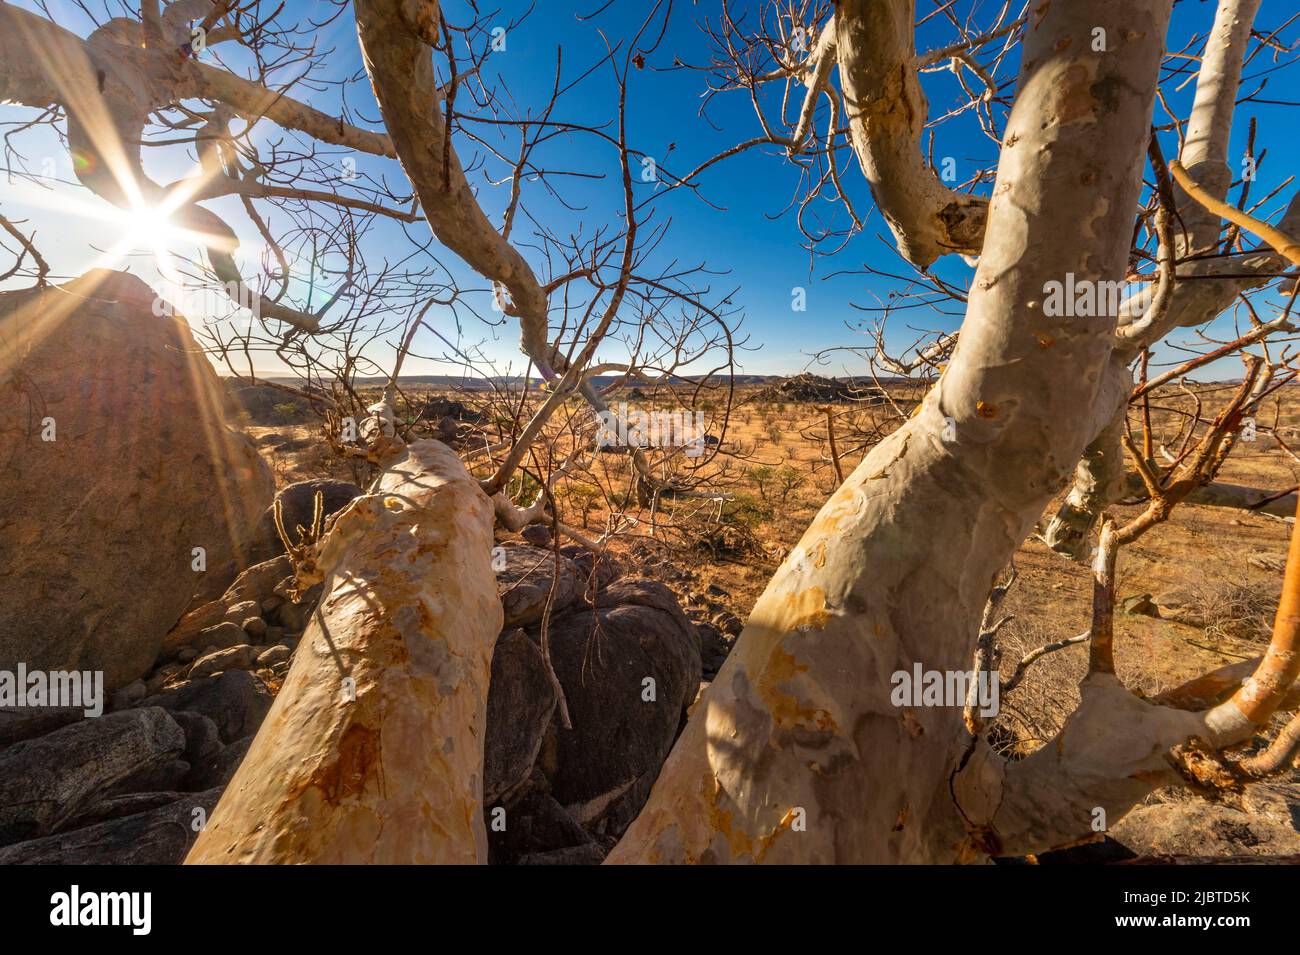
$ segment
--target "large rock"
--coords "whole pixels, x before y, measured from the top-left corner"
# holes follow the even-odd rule
[[[521,630],[516,629],[501,635],[494,649],[487,707],[484,770],[484,806],[491,806],[509,796],[527,781],[536,760],[558,699],[539,647]]]
[[[553,619],[550,628],[551,658],[565,694],[573,729],[557,729],[557,747],[551,777],[552,793],[580,823],[594,831],[617,834],[627,826],[643,804],[677,734],[685,708],[694,700],[701,678],[699,635],[681,610],[672,592],[656,581],[623,578],[598,594],[594,607]]]
[[[89,804],[102,798],[105,793],[129,791],[134,780],[144,785],[155,780],[157,772],[172,764],[184,749],[187,741],[181,727],[164,711],[155,707],[129,710],[75,723],[38,738],[16,743],[0,752],[0,845],[43,835],[52,831]]]
[[[479,423],[485,420],[485,415],[469,408],[461,402],[436,395],[429,395],[422,404],[417,399],[415,403],[419,410],[419,417],[424,420],[439,421],[444,418],[450,418],[457,422]]]
[[[0,850],[0,865],[36,864],[53,865],[137,864],[152,865],[180,865],[198,835],[199,825],[213,810],[222,793],[219,787],[204,792],[179,794],[175,800],[155,808],[55,835],[10,846]]]
[[[1296,855],[1300,850],[1300,784],[1271,780],[1247,787],[1242,794],[1231,794],[1221,801],[1211,801],[1183,792],[1172,793],[1170,801],[1149,803],[1135,808],[1111,827],[1110,834],[1139,856],[1267,856]]]
[[[20,660],[33,670],[103,670],[108,692],[141,677],[156,659],[163,638],[199,592],[228,585],[255,523],[275,492],[272,475],[247,439],[224,426],[218,379],[198,350],[185,320],[154,315],[152,289],[130,274],[96,270],[61,287],[0,293],[0,367],[9,383],[9,412],[0,423],[0,459],[6,471],[0,485],[0,669],[12,670]],[[194,571],[194,547],[204,549],[207,571]]]
[[[244,670],[227,670],[219,676],[196,679],[181,686],[145,700],[142,705],[159,707],[173,711],[190,711],[207,717],[215,724],[222,742],[230,743],[256,732],[270,708],[273,698],[265,683],[256,675]]]
[[[494,556],[498,593],[502,601],[505,628],[525,627],[542,619],[553,584],[557,579],[555,553],[526,544],[506,543]],[[552,608],[553,615],[567,608],[583,591],[584,583],[571,559],[561,556],[559,560],[559,571]]]

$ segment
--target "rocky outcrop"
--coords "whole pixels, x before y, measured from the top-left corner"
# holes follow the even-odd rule
[[[524,624],[503,629],[493,651],[484,736],[484,801],[491,862],[533,865],[598,864],[642,805],[701,683],[700,633],[665,586],[649,580],[620,578],[618,566],[577,548],[563,548],[555,581],[556,555],[548,549],[511,542],[497,585],[507,615]],[[113,696],[113,711],[97,720],[75,713],[16,714],[3,725],[11,744],[0,738],[0,863],[179,863],[192,848],[197,832],[244,761],[296,654],[299,638],[285,623],[303,624],[315,610],[319,586],[293,604],[286,596],[294,579],[284,557],[248,569],[222,597],[186,617],[152,671]],[[572,720],[565,727],[556,687],[541,648],[540,618],[547,599],[553,599],[548,629],[551,657]]]
[[[883,402],[885,398],[876,387],[857,387],[845,382],[808,373],[803,373],[785,379],[756,393],[748,400],[753,403],[800,402],[823,404],[846,402],[868,403],[873,404]]]
[[[204,715],[214,723],[221,740],[229,743],[251,735],[256,732],[273,702],[273,697],[265,683],[256,675],[240,669],[230,669],[217,676],[204,677],[187,682],[173,690],[146,699],[142,705],[160,707],[166,710],[187,711]]]
[[[154,292],[130,274],[98,270],[57,288],[0,293],[0,368],[14,394],[14,412],[0,421],[0,459],[6,471],[0,486],[0,669],[13,670],[19,661],[37,670],[102,670],[109,692],[142,676],[155,659],[165,634],[204,588],[224,589],[236,572],[251,530],[273,495],[273,477],[248,440],[224,426],[218,378],[198,351],[185,320],[154,315]]]
[[[588,602],[579,600],[552,616],[548,630],[551,659],[564,693],[571,726],[565,727],[551,694],[537,626],[506,633],[497,645],[490,691],[485,774],[485,809],[493,861],[526,864],[573,864],[599,861],[643,804],[681,725],[684,711],[696,697],[701,679],[700,635],[681,610],[674,595],[660,583],[641,579],[616,579]]]
[[[182,754],[186,737],[178,724],[161,708],[143,708],[85,720],[36,739],[13,744],[0,752],[0,845],[47,834],[107,792],[153,781],[152,775]]]
[[[159,655],[167,658],[188,646],[195,646],[197,650],[209,645],[222,646],[219,638],[200,636],[206,632],[228,623],[242,629],[243,620],[261,613],[261,603],[275,593],[275,587],[293,573],[292,565],[286,555],[256,564],[240,574],[220,598],[204,604],[185,615],[165,637]]]
[[[552,551],[524,544],[507,543],[501,545],[494,556],[494,566],[507,629],[526,626],[541,621],[549,598],[552,614],[559,613],[573,603],[583,590],[583,582],[574,563],[565,556],[557,557]]]

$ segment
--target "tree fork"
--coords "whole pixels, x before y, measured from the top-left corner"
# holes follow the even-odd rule
[[[645,808],[607,860],[611,862],[975,862],[998,850],[986,824],[966,818],[947,782],[967,746],[961,707],[896,708],[890,700],[891,674],[913,667],[966,672],[989,588],[1101,423],[1078,411],[1095,406],[1113,341],[1112,322],[1051,321],[1041,309],[1045,285],[1071,272],[1089,280],[1114,280],[1124,274],[1170,2],[1049,4],[1030,16],[1018,94],[1008,125],[981,258],[954,358],[915,416],[872,451],[829,501],[758,600],[743,634],[670,755]],[[1106,32],[1108,52],[1092,53],[1082,41],[1099,27]],[[1067,227],[1077,241],[1053,241]]]

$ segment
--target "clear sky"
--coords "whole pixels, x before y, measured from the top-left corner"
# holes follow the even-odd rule
[[[860,325],[902,283],[862,272],[865,266],[906,276],[910,270],[898,256],[851,154],[843,153],[843,181],[867,226],[832,257],[809,258],[789,204],[798,184],[798,172],[777,147],[761,147],[724,161],[702,176],[701,199],[679,189],[659,207],[673,225],[659,256],[720,271],[709,282],[715,290],[733,290],[749,345],[738,357],[739,371],[787,375],[811,366],[826,374],[861,373],[865,363],[842,351],[819,367],[812,356],[820,349],[866,344]],[[714,95],[703,114],[706,73],[673,67],[673,62],[704,63],[711,47],[699,24],[717,20],[720,3],[676,1],[662,44],[632,76],[627,107],[631,144],[679,173],[759,131],[749,99],[742,91]],[[614,42],[632,36],[650,5],[644,0],[618,0],[594,18],[581,18],[603,6],[598,0],[543,0],[486,65],[519,113],[541,111],[550,91],[557,49],[563,49],[564,77],[575,80],[605,52],[602,34]],[[80,186],[56,184],[45,194],[0,180],[0,210],[11,219],[24,219],[58,276],[78,275],[130,229]],[[599,178],[561,181],[569,211],[529,183],[524,205],[535,218],[565,226],[617,224],[621,203],[617,152],[589,135],[555,139],[543,154],[548,168],[583,171]],[[1247,102],[1237,112],[1234,153],[1243,154],[1249,119],[1258,118],[1257,150],[1268,149],[1252,194],[1261,198],[1296,171],[1295,108]],[[938,128],[934,159],[955,158],[959,181],[995,156],[995,145],[981,133],[970,110]],[[615,118],[615,88],[605,68],[561,100],[556,114],[581,124],[609,123]],[[1268,79],[1264,99],[1300,101],[1291,55],[1267,55],[1259,55],[1246,71],[1244,94]],[[362,65],[350,10],[318,38],[319,49],[332,48],[326,70],[335,79],[361,73]],[[522,371],[513,322],[494,328],[478,322],[464,328],[461,344],[481,342],[487,355]],[[960,317],[915,308],[892,317],[888,341],[898,346],[917,338],[916,329],[954,329]],[[71,181],[68,157],[51,134],[38,129],[13,140],[30,161],[53,156],[59,180]],[[1182,0],[1176,8],[1170,47],[1178,48],[1193,31],[1209,29],[1214,3]],[[933,119],[966,100],[950,73],[924,76]],[[148,169],[162,182],[188,174],[193,159],[177,148],[148,151]],[[395,225],[384,225],[369,238],[372,257],[401,256],[407,247]],[[506,196],[479,171],[470,175],[493,222],[499,222]],[[1294,0],[1264,0],[1256,28],[1270,31],[1295,13]],[[953,42],[952,30],[936,17],[919,30],[917,44],[922,51]],[[232,199],[212,203],[254,248],[257,235]],[[51,0],[60,23],[83,36],[88,20],[70,2]],[[362,117],[378,115],[364,81],[348,87],[348,102]],[[935,267],[938,274],[961,286],[969,280],[971,268],[952,255]],[[330,113],[338,108],[337,92],[296,89],[293,94]],[[393,162],[359,156],[358,169],[395,180],[402,174]],[[1188,114],[1191,83],[1179,90],[1167,85],[1168,105],[1183,119]],[[123,264],[149,281],[156,279],[148,252],[143,249]],[[820,199],[812,203],[816,214],[842,225],[848,218],[839,205]],[[484,286],[444,251],[439,257],[466,286]],[[35,110],[0,105],[0,123],[32,119]],[[1294,184],[1259,210],[1270,217],[1284,207]],[[792,289],[806,288],[807,311],[791,311]],[[319,4],[288,0],[286,11],[304,16]],[[528,8],[505,0],[502,23]],[[413,362],[407,373],[447,371],[427,363]],[[1013,52],[1000,76],[1013,77],[1018,52]],[[438,350],[431,336],[421,335],[416,348]],[[281,134],[263,123],[262,144]],[[1165,137],[1165,155],[1176,154],[1173,132]],[[1293,25],[1280,35],[1285,43],[1300,37]],[[454,2],[447,4],[449,18],[466,17]],[[919,0],[919,14],[931,12],[934,0]],[[386,346],[379,344],[371,356],[382,362]],[[488,315],[486,295],[478,295],[479,307]],[[1230,316],[1216,325],[1221,332],[1230,327]],[[663,187],[637,182],[638,191]],[[987,64],[996,43],[980,59]]]

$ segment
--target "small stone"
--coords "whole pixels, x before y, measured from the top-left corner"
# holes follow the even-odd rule
[[[268,626],[266,622],[259,616],[246,618],[242,624],[242,628],[247,635],[255,640],[262,640],[267,636]]]
[[[192,647],[188,647],[180,651],[176,656],[176,660],[181,663],[187,663],[193,661],[198,655],[199,651]]]
[[[520,532],[520,536],[531,545],[541,548],[549,548],[552,542],[552,535],[550,529],[543,525],[535,524],[523,528]]]
[[[246,670],[251,668],[257,655],[255,646],[241,645],[216,651],[198,658],[189,670],[188,677],[192,680],[230,670]]]
[[[243,600],[230,605],[227,610],[226,617],[226,622],[233,622],[243,620],[249,617],[258,615],[259,611],[259,603],[254,600]]]
[[[744,630],[744,623],[735,615],[724,611],[719,613],[713,618],[712,623],[723,633],[733,636],[739,635]]]
[[[236,646],[246,642],[246,636],[243,629],[239,624],[227,621],[200,632],[194,643],[220,649]]]
[[[1159,609],[1153,601],[1150,593],[1132,595],[1123,599],[1121,603],[1121,609],[1128,614],[1146,616],[1156,618],[1160,617]]]
[[[1284,555],[1264,553],[1257,553],[1247,557],[1247,564],[1257,569],[1272,573],[1282,573],[1286,566],[1286,559]]]
[[[116,692],[113,696],[112,703],[113,709],[121,709],[129,707],[145,697],[148,693],[145,681],[141,680],[136,680]]]
[[[286,646],[280,645],[270,647],[257,656],[256,662],[262,666],[271,666],[288,660],[292,651]]]
[[[284,598],[278,595],[272,595],[263,600],[260,605],[261,610],[264,615],[272,613],[277,609],[285,602]]]

